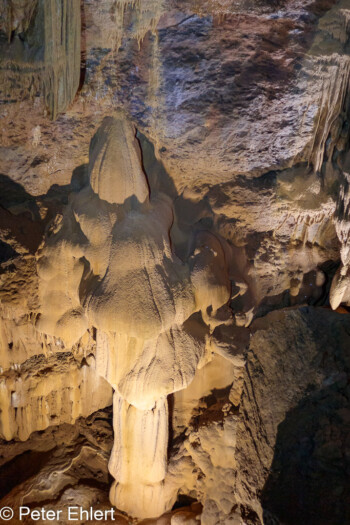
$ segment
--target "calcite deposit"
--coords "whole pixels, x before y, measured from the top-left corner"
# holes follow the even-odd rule
[[[0,0],[0,507],[14,508],[12,523],[33,523],[29,513],[22,520],[17,509],[24,505],[41,516],[37,523],[46,523],[45,513],[54,510],[57,524],[68,525],[71,502],[82,511],[102,511],[106,523],[156,525],[345,525],[350,523],[350,359],[350,1],[341,0]],[[95,522],[82,513],[76,523]]]
[[[169,502],[162,496],[167,462],[168,430],[168,413],[166,396],[187,387],[200,367],[210,359],[209,341],[210,331],[204,322],[208,308],[214,319],[218,309],[226,304],[230,297],[230,283],[223,250],[213,234],[200,234],[194,241],[194,251],[190,265],[182,262],[171,250],[169,233],[173,220],[173,211],[169,198],[161,193],[149,196],[148,184],[141,165],[141,152],[132,127],[122,115],[104,120],[91,142],[87,185],[72,198],[63,213],[61,222],[40,248],[37,263],[41,309],[35,326],[38,331],[61,340],[68,347],[79,341],[90,325],[96,329],[96,371],[99,377],[106,379],[114,390],[114,420],[115,440],[110,463],[110,472],[117,481],[111,491],[111,501],[120,509],[136,516],[154,517],[169,509]],[[140,480],[134,473],[140,468]],[[175,491],[171,501],[177,500]],[[137,494],[140,500],[136,506]]]

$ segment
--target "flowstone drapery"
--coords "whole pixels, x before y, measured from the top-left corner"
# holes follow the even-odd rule
[[[114,389],[114,426],[115,438],[109,468],[115,480],[110,493],[111,502],[128,514],[139,517],[155,517],[170,509],[176,498],[176,490],[166,482],[168,435],[168,415],[167,396],[186,387],[192,380],[197,369],[210,360],[209,337],[216,311],[229,300],[230,283],[225,265],[224,252],[215,236],[207,232],[199,232],[189,264],[177,258],[172,249],[169,233],[173,220],[172,204],[167,196],[160,194],[150,197],[147,180],[142,168],[140,148],[132,125],[122,117],[106,118],[91,142],[89,168],[90,184],[72,196],[60,222],[44,244],[38,256],[37,266],[40,283],[41,315],[37,322],[38,330],[62,339],[66,346],[75,344],[90,325],[96,328],[96,370]]]

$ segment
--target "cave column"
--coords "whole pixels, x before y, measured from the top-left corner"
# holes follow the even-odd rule
[[[154,517],[160,515],[167,510],[168,502],[164,496],[164,482],[167,466],[168,428],[168,407],[166,398],[159,399],[152,410],[141,410],[126,402],[119,393],[115,391],[113,403],[114,444],[109,463],[109,471],[116,481],[112,485],[110,493],[110,499],[113,504],[130,515],[148,517]]]

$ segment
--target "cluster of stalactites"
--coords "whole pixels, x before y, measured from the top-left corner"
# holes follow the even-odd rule
[[[333,279],[330,291],[330,304],[333,309],[337,309],[341,303],[350,305],[350,190],[350,175],[344,173],[344,180],[340,190],[335,220],[335,225],[338,238],[341,244],[340,254],[341,258],[341,264]]]
[[[128,26],[128,37],[136,39],[140,45],[147,32],[150,31],[155,32],[159,20],[164,11],[163,0],[117,0],[118,16],[117,25],[116,46],[117,50],[120,46],[124,35],[126,31],[125,25],[125,19],[127,8],[130,19]]]
[[[23,33],[27,30],[32,19],[35,10],[37,6],[38,0],[24,0],[20,1],[16,0],[8,0],[0,3],[0,29],[7,33],[9,41],[13,32]]]

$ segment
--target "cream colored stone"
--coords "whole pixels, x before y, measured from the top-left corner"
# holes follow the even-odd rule
[[[94,367],[86,364],[80,365],[71,358],[67,359],[61,358],[42,361],[42,369],[33,370],[26,368],[19,373],[13,372],[0,380],[0,404],[1,408],[0,421],[0,433],[3,439],[9,440],[17,438],[23,441],[27,439],[32,432],[42,430],[51,425],[65,423],[74,423],[77,418],[87,416],[93,412],[110,404],[112,400],[112,390],[106,381],[97,375]]]
[[[145,177],[142,172],[140,150],[135,134],[135,130],[129,121],[122,117],[117,118],[105,118],[101,126],[91,142],[89,158],[89,171],[91,186],[95,193],[99,195],[100,199],[105,200],[111,203],[122,204],[129,198],[136,198],[140,203],[144,203],[148,198],[149,191]]]
[[[168,434],[168,413],[166,396],[187,387],[193,379],[197,370],[210,360],[209,331],[222,322],[217,312],[230,298],[230,284],[224,250],[219,240],[208,231],[197,234],[191,265],[180,261],[172,250],[169,232],[173,222],[173,212],[171,199],[161,194],[149,199],[147,180],[142,170],[140,150],[132,125],[119,115],[115,118],[105,119],[91,142],[89,167],[90,185],[71,197],[61,221],[38,253],[38,268],[41,311],[36,326],[39,331],[62,339],[67,347],[76,344],[90,325],[96,329],[96,370],[114,389],[114,419],[115,441],[110,463],[110,472],[116,480],[111,490],[111,501],[124,511],[140,518],[155,517],[168,510],[176,499],[177,485],[166,481]]]

